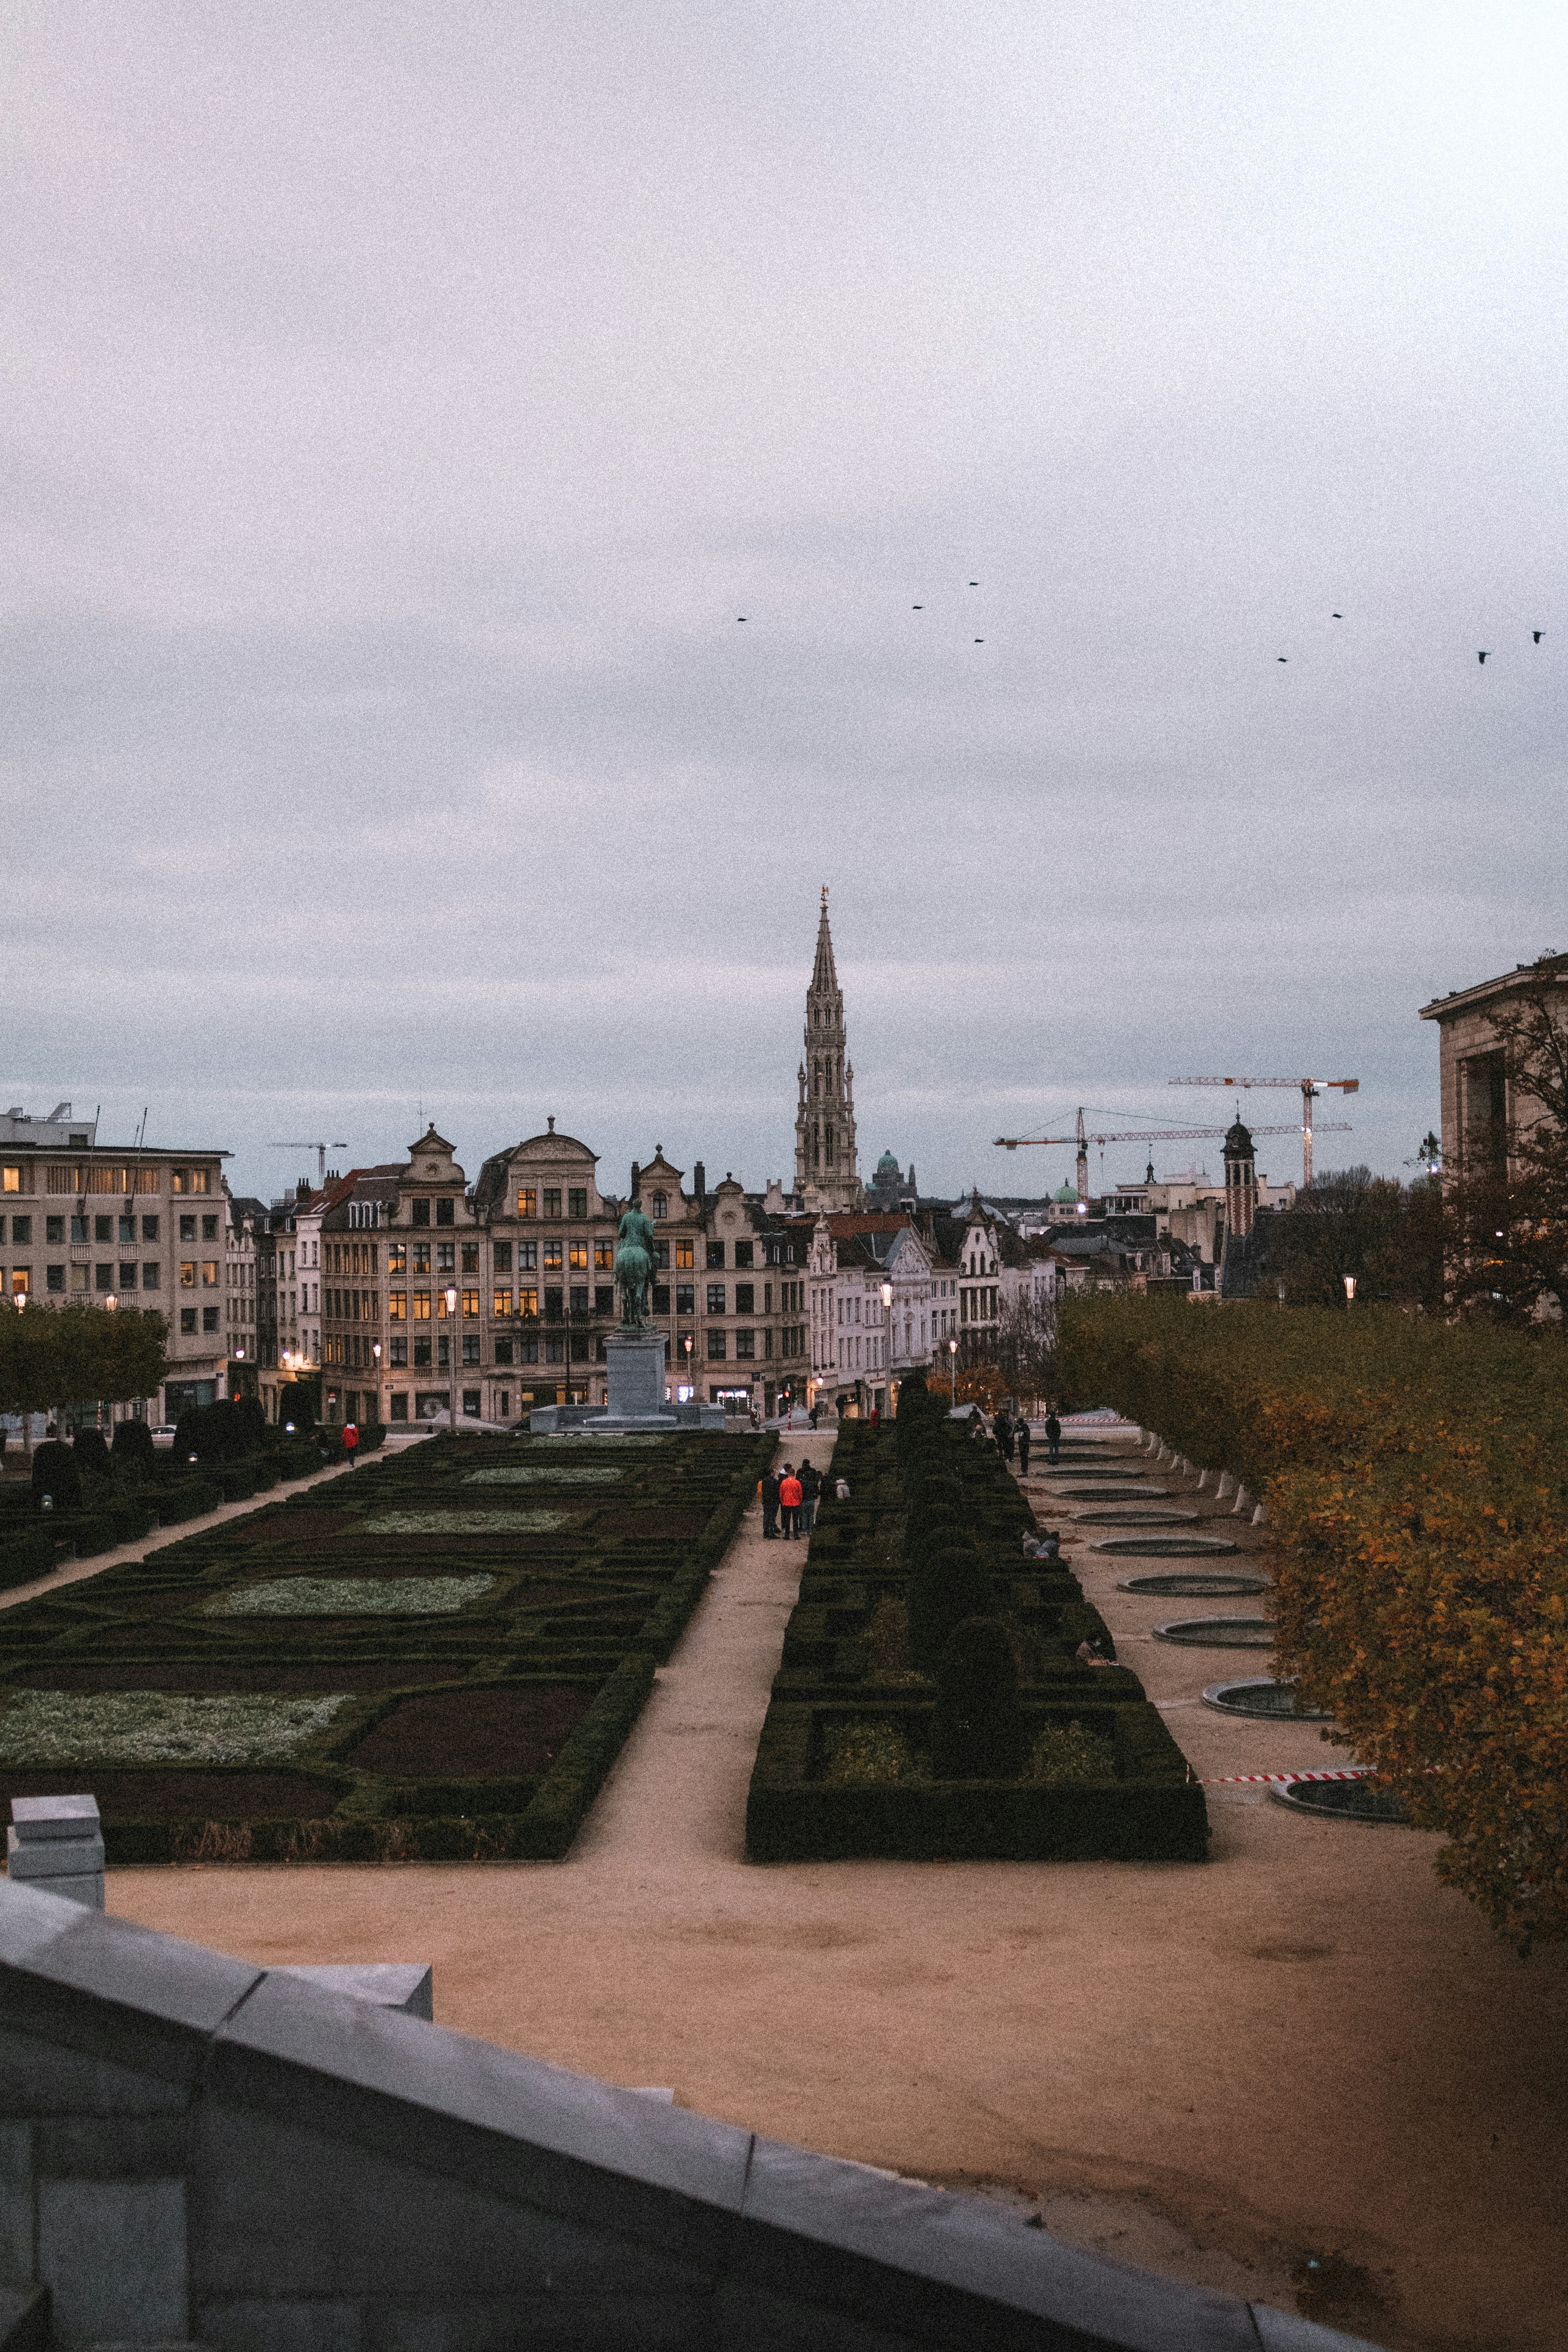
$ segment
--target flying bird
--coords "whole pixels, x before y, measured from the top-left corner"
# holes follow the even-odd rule
[[[1533,641],[1537,646],[1542,640],[1543,632],[1540,630],[1536,630],[1531,633]]]
[[[982,638],[977,638],[973,641],[977,645],[984,644],[985,641]]]
[[[748,616],[741,615],[736,617],[739,624],[746,622]]]
[[[1331,616],[1337,620],[1342,619],[1342,614],[1336,611],[1331,614]]]
[[[923,610],[923,606],[920,604],[915,604],[910,608],[915,611],[920,611]]]
[[[1278,656],[1277,661],[1281,664],[1288,662],[1288,656]]]
[[[1478,653],[1478,660],[1479,664],[1483,666],[1488,656],[1488,650],[1479,650]]]
[[[971,580],[968,583],[972,588],[978,587],[981,583],[977,581]]]

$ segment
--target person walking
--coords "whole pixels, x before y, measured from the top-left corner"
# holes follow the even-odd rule
[[[354,1466],[355,1454],[359,1443],[360,1433],[356,1423],[351,1420],[344,1427],[342,1433],[342,1444],[351,1471]]]
[[[1047,1461],[1052,1465],[1058,1464],[1061,1432],[1061,1424],[1054,1405],[1048,1411],[1045,1424],[1045,1430],[1047,1444]]]
[[[816,1433],[818,1427],[820,1402],[814,1402],[810,1407],[808,1418],[812,1431]]]
[[[770,1470],[762,1481],[762,1494],[763,1515],[763,1536],[770,1540],[778,1534],[777,1519],[780,1501],[781,1474],[776,1470]]]
[[[798,1537],[803,1493],[803,1488],[791,1465],[786,1463],[780,1485],[779,1497],[784,1536],[787,1540]]]
[[[1010,1464],[1012,1459],[1014,1438],[1014,1425],[1005,1405],[996,1412],[993,1421],[993,1433],[1003,1461]]]
[[[1016,1431],[1021,1477],[1027,1478],[1029,1466],[1029,1455],[1032,1440],[1032,1431],[1028,1419],[1020,1417]]]
[[[809,1538],[814,1526],[816,1507],[822,1488],[821,1475],[813,1462],[807,1460],[801,1465],[797,1475],[802,1492],[800,1510],[800,1523],[802,1533]]]

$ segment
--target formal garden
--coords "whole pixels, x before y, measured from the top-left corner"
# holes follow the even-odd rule
[[[1208,1843],[1204,1794],[1136,1675],[1116,1662],[1109,1631],[1048,1541],[1037,1552],[1034,1515],[991,1444],[974,1441],[938,1395],[913,1379],[902,1383],[898,1420],[882,1430],[851,1421],[839,1433],[760,1744],[747,1810],[747,1851],[758,1862],[844,1857],[1201,1860]]]
[[[99,1797],[109,1862],[558,1857],[565,1853],[755,1487],[773,1440],[694,1435],[582,1439],[439,1438],[368,1465],[7,1610],[0,1661],[0,1800],[89,1787]]]
[[[1069,1301],[1060,1321],[1063,1381],[1103,1398],[1205,1468],[1228,1472],[1264,1499],[1274,1543],[1275,1673],[1295,1680],[1300,1706],[1332,1723],[1411,1824],[1447,1834],[1436,1867],[1521,1948],[1568,1934],[1568,1363],[1561,1327],[1477,1328],[1413,1317],[1391,1308],[1281,1308],[1270,1301],[1195,1311],[1183,1301],[1107,1296]]]

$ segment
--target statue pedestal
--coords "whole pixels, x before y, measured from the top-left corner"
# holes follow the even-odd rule
[[[672,1404],[666,1402],[666,1334],[658,1330],[629,1332],[622,1330],[606,1337],[607,1403],[605,1407],[561,1406],[536,1408],[530,1416],[530,1432],[541,1435],[646,1433],[674,1433],[681,1430],[723,1431],[724,1414],[722,1405]]]
[[[653,1330],[643,1332],[616,1331],[606,1338],[607,1381],[607,1417],[613,1421],[640,1420],[666,1415],[666,1340],[663,1332]]]

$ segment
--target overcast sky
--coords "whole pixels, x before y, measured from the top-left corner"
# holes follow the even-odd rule
[[[1059,1184],[1071,1150],[997,1154],[994,1134],[1196,1121],[1230,1105],[1165,1083],[1180,1075],[1359,1076],[1352,1136],[1320,1138],[1319,1162],[1398,1170],[1437,1112],[1436,1034],[1416,1006],[1568,940],[1563,908],[1568,691],[1563,325],[1568,21],[1560,6],[799,1],[89,6],[13,0],[4,43],[4,635],[5,1103],[102,1105],[104,1136],[226,1146],[236,1189],[275,1192],[316,1161],[268,1144],[321,1137],[336,1166],[395,1157],[434,1116],[468,1168],[554,1117],[597,1150],[608,1190],[660,1141],[679,1165],[789,1178],[803,1000],[825,880],[847,1008],[864,1172],[889,1145],[928,1187]],[[1258,1149],[1270,1174],[1300,1172],[1287,1135]],[[1251,1097],[1260,1125],[1297,1101]]]

